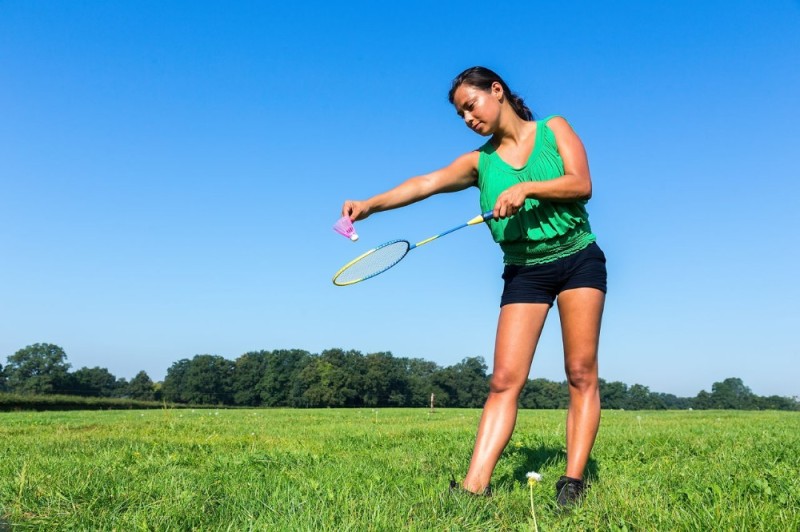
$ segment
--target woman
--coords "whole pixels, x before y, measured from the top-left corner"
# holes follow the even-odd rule
[[[535,349],[550,307],[557,297],[570,399],[566,428],[567,465],[565,473],[556,484],[557,503],[565,507],[577,503],[584,490],[583,475],[598,430],[600,415],[597,356],[600,327],[606,289],[605,258],[592,233],[584,205],[593,190],[586,154],[580,139],[565,120],[558,116],[536,121],[524,103],[497,74],[483,67],[473,67],[459,74],[453,82],[448,98],[469,128],[489,140],[477,150],[466,153],[442,169],[408,179],[395,188],[364,201],[346,200],[341,211],[355,221],[365,219],[373,213],[404,206],[442,192],[451,192],[478,186],[482,213],[492,209],[494,217],[487,224],[504,253],[504,279],[489,395],[484,407],[469,468],[460,488],[472,493],[490,494],[490,478],[501,454],[510,439],[516,422],[518,397],[528,377]]]

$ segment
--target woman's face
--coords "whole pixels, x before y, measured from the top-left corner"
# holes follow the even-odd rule
[[[487,136],[493,134],[499,122],[501,108],[502,88],[499,83],[494,83],[490,91],[486,91],[464,83],[455,90],[453,100],[457,113],[464,121],[467,126],[480,135]]]

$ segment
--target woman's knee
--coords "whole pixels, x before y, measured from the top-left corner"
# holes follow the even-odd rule
[[[581,362],[577,363],[566,363],[566,374],[568,383],[570,387],[580,390],[587,390],[596,389],[598,385],[598,377],[597,364],[593,361],[590,363]]]
[[[490,378],[490,393],[520,393],[527,379],[516,375],[512,372],[505,371],[501,369],[497,369]]]

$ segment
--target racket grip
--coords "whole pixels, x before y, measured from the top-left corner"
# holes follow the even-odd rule
[[[488,211],[482,214],[483,221],[488,221],[488,220],[493,218],[493,211]]]
[[[466,225],[473,225],[485,222],[489,219],[493,217],[493,211],[487,211],[487,212],[477,216],[467,222]]]

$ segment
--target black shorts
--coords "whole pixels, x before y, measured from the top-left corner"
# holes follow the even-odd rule
[[[506,265],[503,273],[504,287],[500,306],[513,303],[546,303],[552,306],[557,295],[564,290],[583,287],[596,288],[606,294],[607,286],[606,257],[596,242],[572,255],[547,263],[528,266]]]

